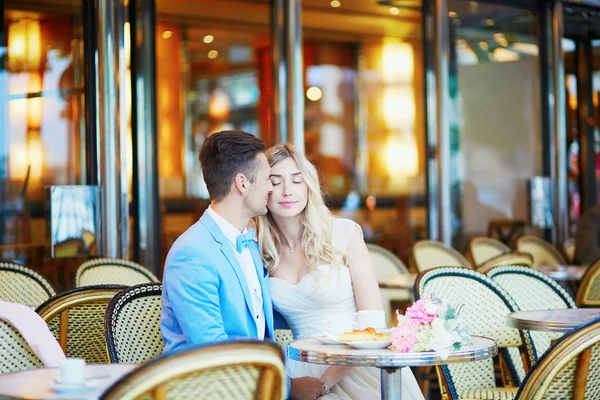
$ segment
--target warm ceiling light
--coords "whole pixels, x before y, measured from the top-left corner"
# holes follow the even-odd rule
[[[321,99],[322,97],[322,91],[319,87],[314,86],[309,88],[308,89],[306,93],[307,98],[312,101],[317,101]]]
[[[217,50],[210,50],[208,53],[208,58],[211,59],[215,59],[218,55],[219,54]]]
[[[8,70],[15,73],[22,72],[40,71],[42,66],[41,30],[39,21],[33,20],[25,19],[9,23],[8,29]]]
[[[212,35],[205,35],[203,39],[204,43],[206,43],[208,44],[213,42],[214,40],[214,36]]]
[[[452,11],[451,10],[448,14],[449,17],[451,18],[455,18],[459,15],[456,12]]]
[[[337,0],[332,0],[330,3],[331,7],[336,8],[340,7],[341,6],[341,2]]]
[[[393,15],[399,15],[400,11],[399,8],[395,7],[390,7],[389,12]]]
[[[162,33],[162,38],[164,39],[168,39],[172,37],[172,31],[168,30],[167,30]]]
[[[494,21],[491,19],[487,19],[484,21],[487,26],[492,26],[494,25]]]

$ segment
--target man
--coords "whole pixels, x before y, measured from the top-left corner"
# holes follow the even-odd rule
[[[164,354],[198,345],[241,338],[273,338],[273,312],[268,278],[253,231],[248,232],[247,227],[251,218],[267,213],[267,200],[272,187],[269,177],[270,169],[265,154],[266,146],[262,140],[248,133],[240,131],[221,131],[208,137],[201,148],[199,157],[211,202],[209,207],[199,220],[177,239],[168,253],[164,270],[161,321],[161,331],[165,345]],[[313,399],[325,393],[319,379],[305,377],[290,380],[290,396],[295,399]]]

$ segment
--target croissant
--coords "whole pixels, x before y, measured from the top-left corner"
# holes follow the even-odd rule
[[[356,330],[338,335],[338,340],[342,342],[363,341],[388,341],[392,339],[392,335],[390,334],[377,333],[374,328],[368,328],[364,330]]]

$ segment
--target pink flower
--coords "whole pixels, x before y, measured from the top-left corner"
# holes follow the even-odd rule
[[[430,322],[437,317],[437,313],[435,314],[428,312],[426,304],[424,300],[419,300],[410,307],[406,309],[406,315],[412,319],[422,324],[426,324]]]
[[[417,342],[417,335],[418,325],[411,320],[407,318],[404,322],[399,324],[394,330],[392,334],[392,344],[395,349],[400,352],[410,352],[412,348]]]

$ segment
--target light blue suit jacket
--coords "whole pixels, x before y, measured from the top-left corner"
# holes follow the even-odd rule
[[[166,261],[163,280],[162,305],[160,326],[165,346],[163,353],[169,353],[198,345],[241,338],[259,338],[254,318],[251,295],[243,272],[232,246],[213,219],[205,212],[200,219],[178,238],[170,249]],[[268,273],[264,266],[257,243],[252,242],[250,249],[261,285],[266,327],[265,337],[273,338],[273,312]]]

